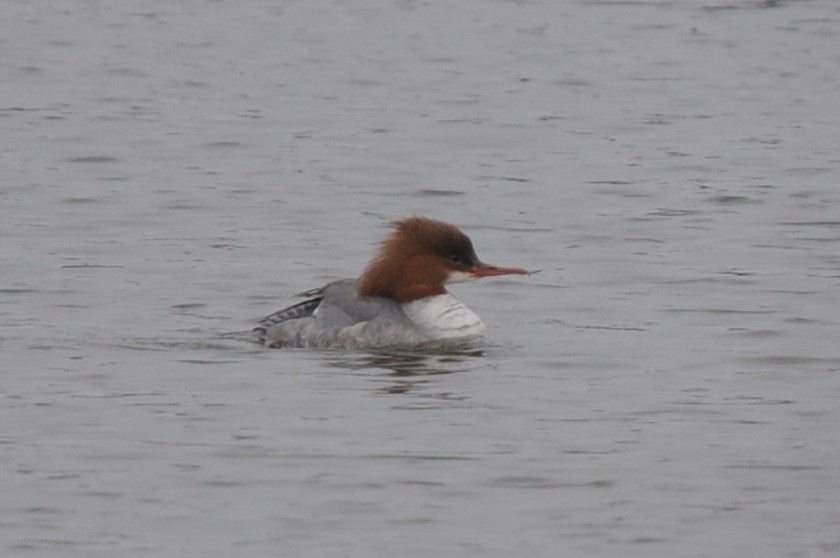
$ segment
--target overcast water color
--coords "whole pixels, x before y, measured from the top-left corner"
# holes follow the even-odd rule
[[[136,2],[7,0],[0,10],[0,556],[402,557],[829,557],[840,555],[840,5],[833,0],[285,1],[140,0]],[[379,353],[264,349],[249,340],[248,332],[261,317],[295,301],[291,295],[361,271],[393,220],[416,214],[455,223],[471,236],[481,260],[540,272],[452,286],[451,291],[488,324],[486,340],[477,346],[433,353]]]

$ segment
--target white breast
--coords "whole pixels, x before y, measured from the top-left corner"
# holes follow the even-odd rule
[[[410,320],[419,328],[435,339],[444,339],[480,335],[485,330],[486,326],[479,317],[462,303],[449,294],[428,297],[404,304],[403,309]]]

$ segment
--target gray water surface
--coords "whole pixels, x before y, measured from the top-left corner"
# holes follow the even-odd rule
[[[840,554],[840,7],[834,0],[771,1],[351,2],[85,1],[17,2],[0,6],[0,556],[323,556],[826,557]],[[451,289],[490,326],[483,345],[451,354],[383,354],[266,350],[247,340],[255,320],[293,301],[292,294],[359,273],[393,220],[414,213],[453,222],[470,234],[483,261],[541,271],[531,276],[491,279]]]

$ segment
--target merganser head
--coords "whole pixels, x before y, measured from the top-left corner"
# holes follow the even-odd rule
[[[516,268],[507,268],[488,265],[478,260],[470,238],[453,225],[422,217],[412,217],[395,223],[395,230],[382,244],[379,254],[366,268],[359,283],[359,295],[364,296],[379,296],[392,298],[401,303],[446,293],[445,284],[470,280],[482,277],[512,274],[527,274],[527,270]]]

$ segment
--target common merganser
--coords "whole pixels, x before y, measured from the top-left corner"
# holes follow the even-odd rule
[[[468,236],[453,225],[423,217],[412,217],[394,223],[395,229],[382,245],[379,254],[368,266],[358,280],[348,279],[332,282],[322,287],[301,293],[307,300],[280,310],[262,319],[253,331],[259,341],[268,347],[298,347],[364,349],[387,347],[410,347],[442,340],[469,338],[480,335],[486,327],[479,317],[449,293],[443,285],[485,277],[528,273],[525,269],[491,266],[480,261]]]

